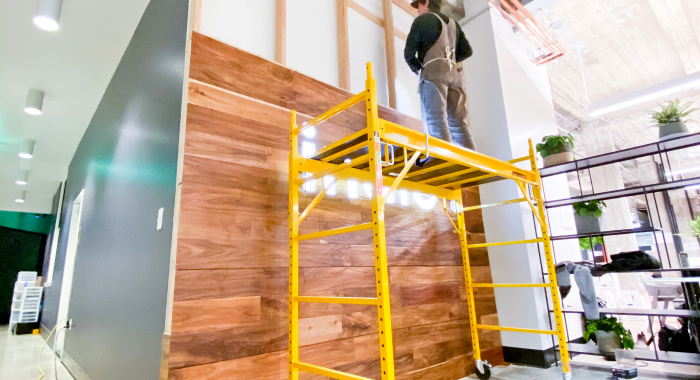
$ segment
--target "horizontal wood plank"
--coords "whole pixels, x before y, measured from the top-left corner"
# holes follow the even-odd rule
[[[195,32],[193,36],[182,183],[169,374],[170,380],[219,379],[287,379],[289,240],[288,214],[288,147],[290,110],[297,110],[299,124],[350,98],[352,94]],[[457,379],[474,371],[459,237],[440,208],[428,210],[389,204],[385,210],[390,287],[397,379]],[[311,303],[300,304],[300,360],[371,378],[380,378],[376,306]],[[374,260],[371,230],[300,242],[300,294],[316,296],[372,297],[376,296]],[[363,223],[372,220],[369,195],[362,193],[359,199],[348,199],[344,182],[337,185],[338,194],[327,196],[300,225],[301,234]],[[366,126],[365,104],[360,104],[316,127],[316,137],[301,138],[321,148]],[[476,316],[483,321],[494,320],[496,309],[493,289],[478,289],[475,293]],[[473,249],[469,251],[474,281],[491,282],[487,249]],[[481,332],[482,355],[494,364],[503,359],[499,332]],[[465,217],[470,244],[485,242],[481,212],[475,211]],[[379,117],[421,131],[421,121],[380,106]],[[464,205],[479,204],[478,188],[463,191]],[[303,210],[316,193],[301,192],[299,205]],[[304,373],[300,379],[322,379],[316,375]]]
[[[258,321],[261,319],[261,296],[254,296],[252,297],[242,297],[219,299],[185,301],[175,302],[173,306],[173,317],[171,329],[172,334],[191,333],[225,329]]]

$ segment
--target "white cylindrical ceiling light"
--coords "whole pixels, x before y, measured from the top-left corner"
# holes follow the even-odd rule
[[[33,157],[34,151],[35,141],[30,139],[25,139],[22,143],[21,149],[19,153],[19,157],[25,159],[29,159]]]
[[[40,115],[42,112],[44,97],[44,92],[40,90],[36,89],[30,89],[28,93],[26,101],[24,110],[27,114],[34,115]]]
[[[16,184],[22,186],[27,185],[28,181],[28,179],[29,171],[25,170],[24,170],[20,172],[20,175],[16,182]]]
[[[24,203],[26,199],[26,191],[23,190],[19,192],[16,199],[15,200],[16,203]]]
[[[38,28],[47,31],[55,31],[59,29],[59,21],[61,13],[62,1],[64,0],[40,0],[38,9],[33,21]]]

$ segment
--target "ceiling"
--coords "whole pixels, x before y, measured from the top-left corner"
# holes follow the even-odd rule
[[[557,39],[567,50],[566,54],[548,66],[551,87],[558,124],[562,129],[573,132],[579,143],[576,150],[579,156],[588,156],[601,153],[604,148],[596,145],[597,138],[590,138],[593,133],[610,131],[615,149],[623,149],[658,141],[658,131],[643,111],[638,109],[629,112],[624,117],[593,117],[588,114],[588,108],[592,104],[645,88],[696,72],[700,69],[700,24],[697,20],[700,13],[700,1],[694,0],[563,0],[549,9]],[[696,100],[700,97],[700,88],[682,94],[685,99]],[[700,125],[693,123],[687,125],[692,132],[700,132]]]
[[[65,180],[68,168],[77,147],[127,46],[147,5],[149,0],[63,0],[59,31],[47,33],[35,27],[32,21],[39,0],[9,0],[4,2],[0,17],[0,210],[50,214],[53,198],[61,181]],[[27,93],[32,87],[46,91],[42,116],[31,116],[22,111]],[[25,160],[18,158],[21,143],[24,138],[36,139],[33,159]],[[21,170],[30,170],[29,181],[26,186],[15,185]],[[25,204],[14,203],[18,191],[27,190]]]

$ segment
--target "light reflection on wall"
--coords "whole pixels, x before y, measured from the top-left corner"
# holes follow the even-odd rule
[[[348,180],[347,183],[347,194],[350,199],[355,199],[359,198],[359,185],[358,181],[354,180]]]
[[[362,182],[352,179],[345,181],[338,181],[333,183],[334,177],[330,175],[323,177],[322,182],[323,187],[328,189],[326,193],[329,197],[337,195],[344,190],[345,195],[350,199],[358,199],[361,197],[368,199],[372,198],[374,189],[372,184],[368,182]],[[438,204],[438,200],[436,196],[421,193],[417,191],[413,191],[413,203],[422,209],[427,210],[431,210]],[[411,206],[411,192],[405,189],[398,189],[390,195],[386,201],[387,204],[395,204],[397,200],[400,205],[406,207]],[[301,143],[301,153],[302,157],[307,158],[311,157],[316,151],[316,143],[304,140]],[[306,192],[317,192],[320,184],[318,180],[313,180],[302,185],[302,190]],[[317,134],[315,128],[311,128],[302,132],[303,137],[312,138]],[[450,210],[456,213],[462,210],[460,206],[456,201],[450,201]],[[303,178],[311,177],[311,173],[300,173]],[[388,193],[389,187],[384,186],[384,194]]]
[[[371,183],[367,182],[362,182],[352,179],[345,181],[338,181],[329,187],[335,178],[326,175],[323,179],[323,186],[328,189],[326,194],[329,196],[341,195],[345,195],[350,199],[371,199],[373,195],[373,188]],[[439,203],[437,197],[433,195],[424,194],[417,191],[410,192],[405,189],[400,189],[393,192],[388,198],[386,204],[395,204],[398,198],[398,203],[402,206],[409,206],[413,204],[425,210],[431,210]],[[306,182],[301,189],[306,192],[313,193],[319,190],[320,180]],[[450,201],[450,210],[456,213],[462,210],[458,203],[454,201]],[[389,187],[385,186],[383,190],[384,195],[388,192]],[[302,173],[302,177],[309,177],[311,173]],[[413,197],[413,202],[410,201]]]
[[[426,195],[418,192],[414,192],[413,195],[414,199],[418,206],[424,209],[429,210],[433,208],[437,203],[437,197],[433,195]]]
[[[331,176],[325,176],[323,180],[324,186],[327,190],[326,194],[332,196],[336,194],[337,192],[337,184],[333,183],[335,177]]]

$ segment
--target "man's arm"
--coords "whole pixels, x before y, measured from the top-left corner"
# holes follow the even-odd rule
[[[404,57],[406,62],[410,68],[414,73],[418,73],[422,66],[421,62],[418,58],[418,51],[421,45],[421,31],[420,33],[421,26],[421,22],[416,18],[412,24],[411,29],[407,37],[404,53]]]
[[[468,58],[472,55],[473,51],[460,26],[457,24],[457,43],[455,55],[456,61],[460,62]]]
[[[422,67],[423,60],[428,50],[438,39],[441,33],[442,25],[435,15],[428,14],[424,14],[417,17],[413,22],[406,42],[406,46],[404,52],[404,58],[411,69],[414,73],[418,73]]]

